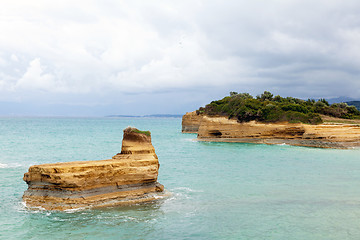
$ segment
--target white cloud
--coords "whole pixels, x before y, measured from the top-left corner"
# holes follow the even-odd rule
[[[1,56],[1,51],[0,53],[0,66],[6,66],[6,62]]]
[[[12,54],[11,57],[10,57],[12,61],[17,62],[19,61],[18,57],[14,54]]]
[[[57,91],[61,89],[59,87],[55,81],[55,77],[51,74],[45,72],[46,69],[42,66],[39,58],[36,58],[30,62],[26,72],[25,73],[17,82],[14,89],[36,90],[47,91]]]
[[[111,97],[115,91],[120,94],[183,91],[199,89],[250,91],[262,92],[265,88],[275,90],[280,94],[293,93],[307,98],[305,89],[312,89],[327,78],[331,84],[324,84],[321,92],[324,96],[345,95],[360,97],[358,89],[345,87],[358,85],[360,61],[359,46],[360,2],[351,0],[345,2],[338,0],[324,1],[297,0],[283,1],[222,1],[218,0],[176,1],[67,1],[17,1],[6,1],[1,6],[0,31],[4,37],[0,37],[0,89],[2,96],[20,95],[31,100],[39,92],[53,93],[58,100],[67,94],[87,94],[92,102],[104,102],[104,96]],[[294,85],[298,86],[299,91],[294,93]]]

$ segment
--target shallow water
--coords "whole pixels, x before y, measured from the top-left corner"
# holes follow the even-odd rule
[[[0,239],[7,239],[360,239],[360,149],[349,150],[319,149],[281,145],[263,145],[236,143],[210,143],[194,141],[196,134],[181,134],[181,119],[163,118],[0,118]],[[67,212],[35,211],[27,210],[21,202],[22,193],[28,188],[22,178],[30,165],[63,161],[107,159],[120,152],[123,129],[130,125],[152,132],[153,143],[161,165],[158,180],[172,193],[171,197],[152,203],[131,206]]]

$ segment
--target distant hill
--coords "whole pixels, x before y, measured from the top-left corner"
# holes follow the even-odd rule
[[[352,105],[355,106],[359,111],[360,109],[360,101],[347,101],[349,102],[345,102],[350,106]]]
[[[153,117],[168,118],[182,118],[183,115],[175,114],[155,114],[151,115],[145,115],[142,117]]]
[[[339,103],[343,102],[348,104],[349,106],[353,105],[354,106],[359,110],[360,110],[360,100],[358,99],[356,99],[344,96],[342,96],[340,97],[328,99],[327,100],[329,104]]]
[[[150,115],[144,115],[140,116],[136,115],[109,115],[105,117],[130,117],[128,118],[135,117],[147,117],[168,118],[180,118],[184,115],[174,114],[154,114]]]
[[[328,99],[325,100],[327,100],[329,104],[338,103],[345,102],[356,101],[359,99],[356,99],[344,96],[342,96],[340,97]]]
[[[104,117],[129,117],[127,118],[135,117],[139,117],[141,116],[129,115],[108,115]]]

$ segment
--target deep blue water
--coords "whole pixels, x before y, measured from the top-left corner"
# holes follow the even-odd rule
[[[236,143],[210,143],[194,141],[196,134],[181,134],[181,119],[165,118],[0,118],[0,239],[360,239],[360,149],[349,150],[319,149],[281,145],[263,145]],[[123,128],[134,126],[142,130],[151,130],[152,140],[160,162],[159,182],[163,184],[172,196],[157,202],[124,207],[117,207],[69,212],[35,211],[27,210],[21,202],[22,193],[28,188],[22,178],[30,165],[63,161],[107,159],[120,152]]]

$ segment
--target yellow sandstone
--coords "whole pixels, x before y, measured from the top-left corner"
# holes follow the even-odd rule
[[[286,144],[298,146],[302,146],[328,148],[341,148],[360,147],[360,124],[348,124],[330,123],[315,125],[283,122],[277,123],[263,123],[254,121],[241,123],[236,120],[221,116],[215,116],[197,115],[196,112],[184,114],[182,130],[186,133],[188,123],[193,130],[196,124],[198,124],[198,128],[196,132],[198,133],[198,140],[205,141],[228,142],[241,142],[252,143],[275,144]]]
[[[48,210],[64,210],[82,208],[111,206],[137,203],[151,201],[164,194],[164,187],[157,182],[159,166],[158,158],[152,145],[151,140],[150,132],[142,132],[134,128],[127,128],[124,131],[121,153],[115,155],[112,159],[95,161],[83,161],[36,165],[30,167],[27,173],[24,174],[24,180],[28,185],[28,190],[23,194],[23,199],[27,206],[31,208],[42,208]]]

